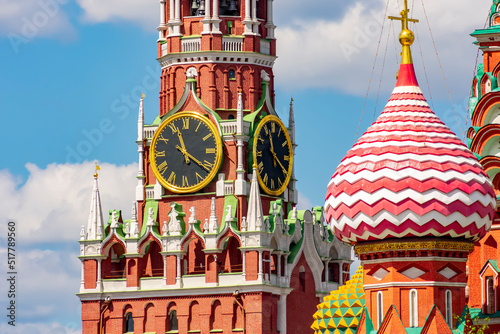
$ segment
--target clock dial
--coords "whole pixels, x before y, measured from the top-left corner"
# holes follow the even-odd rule
[[[178,193],[186,193],[198,191],[210,183],[218,171],[222,160],[222,143],[216,127],[205,116],[192,112],[180,112],[169,118],[160,125],[153,138],[150,151],[152,170],[159,181],[165,188]]]
[[[282,194],[288,185],[291,177],[293,164],[293,149],[287,129],[279,118],[275,116],[269,115],[262,119],[257,128],[254,136],[253,151],[254,162],[257,167],[258,180],[261,187],[268,194],[277,196]]]

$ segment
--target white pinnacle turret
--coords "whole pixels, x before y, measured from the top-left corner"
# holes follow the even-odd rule
[[[138,182],[136,189],[136,200],[140,201],[144,200],[144,180],[145,176],[144,167],[144,143],[143,145],[144,137],[144,93],[141,98],[140,103],[138,121],[138,134],[137,141],[139,157],[139,165],[137,178]]]
[[[247,220],[247,230],[252,231],[261,230],[263,225],[263,212],[261,199],[259,190],[259,186],[257,178],[257,172],[256,167],[254,164],[252,179],[250,187],[250,191],[248,203]]]
[[[93,240],[100,239],[99,234],[102,234],[103,229],[103,218],[102,213],[100,196],[98,184],[98,178],[96,173],[94,176],[94,184],[92,192],[92,196],[89,214],[87,229],[87,240]]]
[[[211,214],[209,220],[209,233],[218,233],[219,231],[219,227],[218,220],[216,214],[216,210],[215,197],[212,198],[211,209]]]
[[[235,183],[235,196],[247,195],[247,183],[245,179],[244,161],[243,154],[243,149],[244,145],[243,141],[244,133],[244,124],[243,119],[244,115],[243,108],[242,91],[241,93],[241,89],[238,94],[237,117],[236,116],[237,129],[236,133],[237,147],[237,166],[236,173],[237,175]]]

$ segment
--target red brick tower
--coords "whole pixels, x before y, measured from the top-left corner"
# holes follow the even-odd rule
[[[84,333],[237,333],[286,333],[288,327],[297,332],[308,332],[310,319],[321,297],[348,279],[350,248],[337,241],[325,225],[321,206],[305,211],[296,211],[297,195],[293,170],[295,142],[293,109],[291,104],[288,128],[274,110],[273,67],[276,56],[271,0],[161,0],[158,48],[158,60],[162,66],[159,115],[151,125],[144,124],[144,106],[141,98],[138,127],[139,173],[131,219],[124,219],[120,210],[111,210],[107,222],[103,221],[96,175],[87,232],[82,227],[81,240],[82,278],[80,292]]]
[[[498,244],[500,240],[500,221],[498,217],[498,202],[500,194],[500,149],[498,144],[500,133],[499,111],[500,103],[500,95],[498,82],[500,75],[500,4],[499,0],[494,0],[490,10],[489,20],[486,28],[477,30],[471,35],[478,40],[475,43],[483,53],[483,62],[478,65],[476,76],[474,77],[469,102],[469,106],[472,125],[467,132],[469,146],[485,169],[493,184],[497,199],[496,218],[493,222],[491,230],[479,241],[475,243],[475,247],[469,258],[468,267],[468,286],[467,290],[468,304],[471,309],[471,314],[477,315],[476,323],[483,324],[488,323],[490,333],[500,331],[500,283],[497,262],[500,256]]]
[[[415,74],[410,48],[415,36],[408,28],[408,8],[405,0],[405,8],[397,19],[402,20],[402,30],[399,36],[402,47],[402,57],[396,85],[388,102],[379,117],[345,156],[328,185],[325,211],[328,221],[332,223],[336,236],[343,241],[353,245],[363,267],[363,279],[366,309],[357,333],[369,333],[374,327],[378,333],[408,333],[407,328],[422,328],[422,333],[451,334],[456,322],[456,317],[461,314],[465,305],[465,294],[467,279],[466,261],[474,242],[484,236],[490,227],[494,216],[495,197],[490,180],[474,156],[461,141],[431,110],[419,87]]]

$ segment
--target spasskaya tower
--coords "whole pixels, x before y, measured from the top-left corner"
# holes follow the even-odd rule
[[[82,263],[82,276],[79,297],[82,302],[83,333],[250,333],[286,333],[288,326],[298,332],[308,331],[311,317],[322,297],[349,279],[350,250],[333,236],[324,222],[322,206],[298,211],[294,172],[295,124],[292,102],[286,126],[275,111],[273,66],[276,59],[276,40],[274,36],[273,0],[160,0],[160,18],[158,46],[158,60],[161,65],[161,88],[159,94],[159,112],[152,124],[144,124],[144,99],[140,102],[137,143],[139,158],[136,193],[129,220],[121,210],[110,210],[108,219],[104,220],[101,208],[97,172],[95,176],[89,218],[80,235],[80,259]]]

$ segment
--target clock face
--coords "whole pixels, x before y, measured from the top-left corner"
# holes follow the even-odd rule
[[[253,151],[254,162],[257,167],[258,180],[261,187],[267,194],[278,196],[281,195],[288,185],[291,177],[293,164],[293,149],[287,129],[279,118],[275,116],[269,115],[262,119],[257,128],[254,136]]]
[[[172,116],[160,125],[154,135],[150,149],[151,164],[155,176],[164,187],[176,193],[186,193],[198,191],[210,183],[218,171],[222,160],[222,141],[216,127],[205,116],[192,112],[181,112]]]

